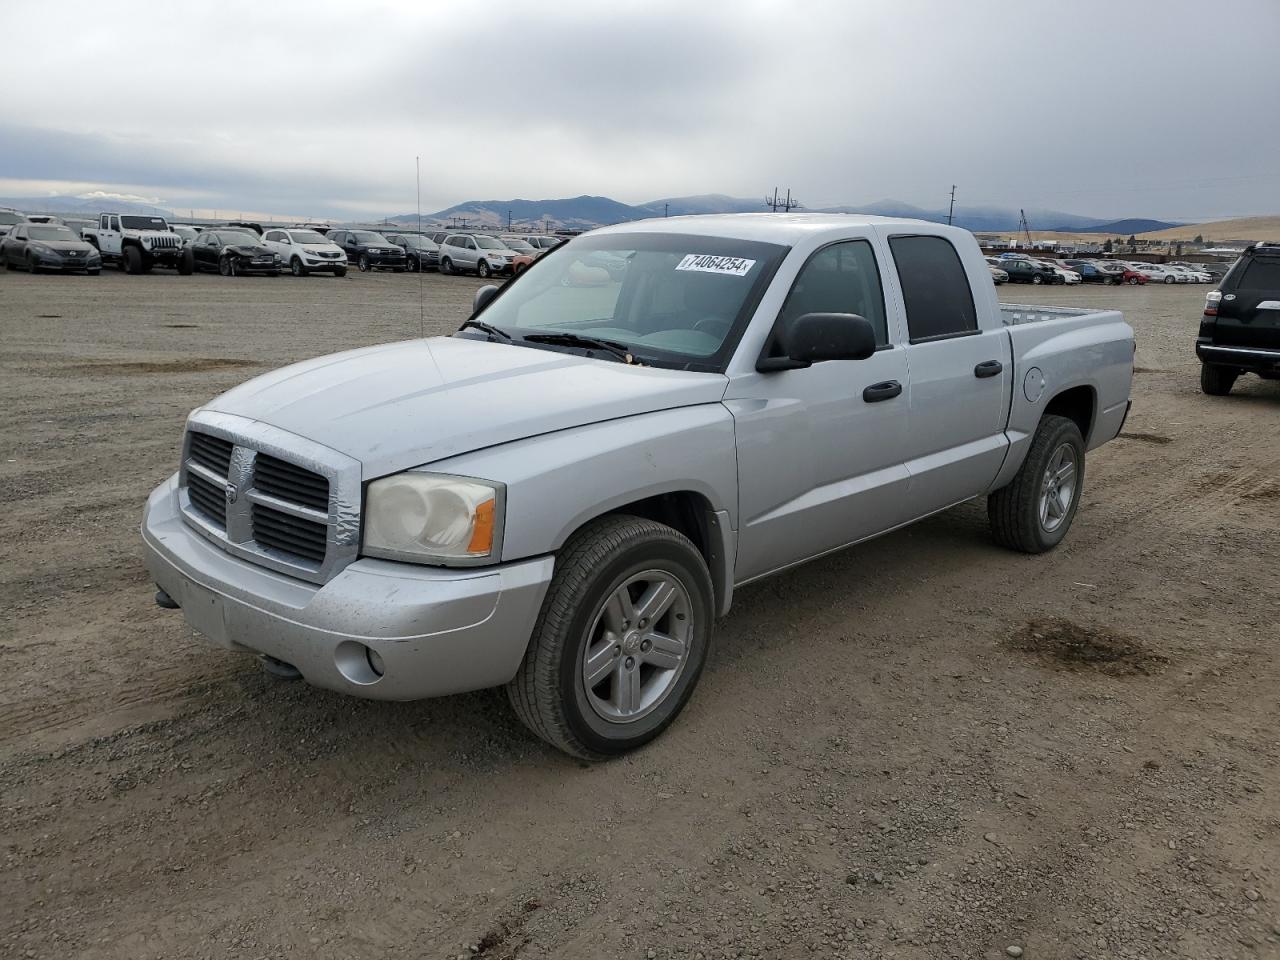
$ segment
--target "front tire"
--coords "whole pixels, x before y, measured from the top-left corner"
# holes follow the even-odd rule
[[[1043,279],[1040,275],[1036,275],[1031,278],[1031,282],[1035,285],[1040,285],[1043,283]]]
[[[1170,276],[1166,276],[1163,282],[1166,284],[1173,284],[1177,281],[1175,278]]]
[[[368,272],[370,269],[370,264],[367,255],[361,255],[358,260],[358,268],[360,272]]]
[[[91,269],[86,271],[88,276],[98,276],[100,273],[100,269]]]
[[[480,279],[488,279],[491,275],[491,270],[487,261],[482,259],[477,266],[477,274]]]
[[[1028,553],[1043,553],[1053,548],[1066,536],[1077,510],[1083,485],[1085,463],[1083,438],[1075,422],[1065,417],[1049,415],[1042,418],[1025,459],[1011,483],[988,496],[988,513],[991,530],[996,541],[1007,548]]]
[[[143,273],[143,266],[141,253],[136,247],[131,246],[124,248],[122,254],[122,265],[125,272],[131,275],[137,275]]]
[[[596,519],[573,536],[556,558],[556,569],[519,671],[506,687],[510,701],[521,721],[543,740],[571,755],[586,759],[604,759],[636,748],[658,736],[678,715],[691,696],[709,652],[713,632],[714,604],[710,574],[700,553],[686,537],[668,526],[639,517],[617,515]]]
[[[446,257],[440,261],[439,272],[446,275],[453,275],[453,270],[452,263],[450,258]]]
[[[188,276],[193,274],[195,270],[194,255],[193,251],[189,248],[184,251],[179,260],[177,268],[179,274],[183,276]]]
[[[293,257],[290,263],[290,269],[293,276],[298,277],[303,277],[307,276],[309,272],[298,257]]]
[[[347,276],[347,267],[339,267],[334,270],[333,273],[334,276],[339,278]]]
[[[235,277],[235,266],[231,257],[227,255],[220,256],[218,265],[219,275],[226,277]]]
[[[1230,393],[1239,375],[1237,370],[1203,362],[1201,372],[1201,389],[1204,394],[1215,396],[1225,396]]]

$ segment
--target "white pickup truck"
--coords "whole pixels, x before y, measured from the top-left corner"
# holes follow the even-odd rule
[[[848,216],[750,214],[653,220],[596,230],[549,252],[511,284],[479,290],[473,314],[455,335],[379,346],[312,360],[255,378],[190,414],[179,470],[151,494],[142,523],[146,557],[162,606],[181,606],[190,624],[218,645],[262,655],[273,670],[358,696],[408,700],[505,684],[516,713],[540,737],[574,755],[598,759],[633,748],[658,735],[688,701],[710,650],[714,623],[741,586],[967,501],[986,496],[994,539],[1020,552],[1048,551],[1065,537],[1080,503],[1086,452],[1116,437],[1130,408],[1133,332],[1117,312],[1001,305],[973,235],[934,223]]]
[[[104,213],[99,216],[97,224],[83,229],[82,236],[98,250],[104,261],[116,262],[129,274],[147,273],[155,266],[164,266],[176,269],[181,275],[190,275],[194,269],[193,253],[182,236],[174,232],[164,218],[151,216]]]

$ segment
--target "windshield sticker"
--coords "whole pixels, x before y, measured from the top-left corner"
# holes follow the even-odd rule
[[[708,255],[689,254],[684,257],[676,267],[676,271],[687,271],[704,272],[735,276],[745,276],[754,266],[757,260],[732,257]]]

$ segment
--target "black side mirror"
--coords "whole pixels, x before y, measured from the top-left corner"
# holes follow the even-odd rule
[[[853,314],[825,313],[808,313],[775,327],[769,343],[757,364],[757,371],[764,372],[805,368],[813,363],[834,360],[859,360],[868,358],[876,352],[877,346],[874,328],[866,318]]]
[[[490,284],[482,287],[476,291],[473,301],[473,314],[479,313],[482,310],[495,298],[499,292],[499,287],[495,285]]]

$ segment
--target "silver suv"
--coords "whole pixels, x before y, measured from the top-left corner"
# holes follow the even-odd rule
[[[439,271],[444,274],[473,272],[484,279],[496,274],[510,274],[512,270],[512,259],[517,254],[495,238],[480,234],[449,234],[440,246],[439,259]]]

